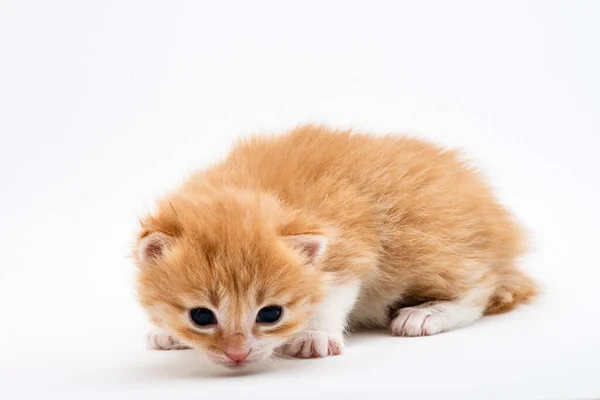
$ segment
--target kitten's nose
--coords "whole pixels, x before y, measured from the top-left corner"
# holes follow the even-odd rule
[[[234,348],[232,349],[228,349],[224,351],[227,356],[233,361],[237,363],[239,363],[245,359],[246,359],[250,352],[250,350],[249,349],[241,348]]]

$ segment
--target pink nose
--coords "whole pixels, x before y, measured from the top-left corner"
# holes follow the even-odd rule
[[[225,351],[225,353],[231,360],[237,363],[239,363],[245,359],[246,359],[250,352],[250,350],[246,349],[229,349]]]

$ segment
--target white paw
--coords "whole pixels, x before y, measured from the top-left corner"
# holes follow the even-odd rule
[[[393,334],[399,336],[425,336],[437,334],[447,330],[448,325],[443,312],[435,307],[428,307],[419,306],[403,308],[399,311],[397,316],[392,320],[391,327]]]
[[[190,347],[180,342],[180,341],[169,334],[163,331],[157,330],[153,330],[148,333],[147,338],[147,343],[149,348],[156,350],[172,350],[189,349]]]
[[[319,358],[329,356],[333,356],[342,354],[344,347],[343,337],[342,334],[337,334],[333,335],[326,332],[313,332],[309,333],[304,333],[300,336],[293,339],[281,348],[282,353],[289,356],[299,358]]]

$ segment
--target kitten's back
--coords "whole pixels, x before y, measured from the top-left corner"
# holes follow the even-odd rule
[[[524,252],[524,240],[522,231],[505,208],[500,205],[477,172],[463,161],[458,153],[417,139],[392,135],[376,137],[310,125],[300,127],[282,136],[252,138],[238,144],[225,161],[193,178],[187,186],[188,190],[205,190],[207,185],[211,187],[233,186],[269,192],[277,196],[286,206],[304,211],[339,228],[339,245],[330,249],[326,268],[339,274],[371,281],[366,290],[383,296],[381,303],[391,302],[400,293],[414,292],[425,298],[455,298],[470,287],[468,276],[478,276],[497,285],[515,279],[514,266],[516,258]],[[529,288],[516,296],[525,299],[535,292],[533,283],[523,281],[520,286]],[[496,300],[490,312],[511,308],[512,301]]]

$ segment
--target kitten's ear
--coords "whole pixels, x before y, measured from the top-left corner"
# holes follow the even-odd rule
[[[137,248],[137,257],[140,262],[147,263],[162,258],[165,252],[172,243],[173,237],[161,232],[151,232],[142,238],[139,242]]]
[[[300,235],[283,236],[283,240],[290,245],[297,251],[301,253],[307,259],[310,264],[315,265],[321,259],[325,252],[327,247],[327,239],[324,235],[312,234],[304,234]]]

